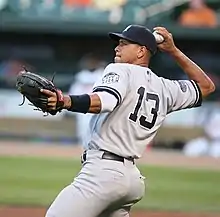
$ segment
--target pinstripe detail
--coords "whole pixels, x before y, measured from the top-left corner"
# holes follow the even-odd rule
[[[122,98],[119,92],[115,89],[110,87],[104,86],[98,86],[94,88],[93,91],[94,92],[104,91],[107,92],[112,95],[117,99],[117,103],[116,107],[117,106],[121,103],[122,99]]]

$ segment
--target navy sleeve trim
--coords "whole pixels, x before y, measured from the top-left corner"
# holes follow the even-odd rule
[[[93,91],[94,92],[99,92],[103,91],[107,92],[112,95],[117,99],[117,103],[116,107],[117,106],[121,103],[122,99],[121,94],[115,89],[110,87],[104,86],[98,86],[94,88]]]
[[[192,107],[198,107],[202,105],[202,101],[203,101],[202,95],[199,85],[193,80],[191,80],[191,82],[194,88],[195,88],[196,94],[196,100]]]

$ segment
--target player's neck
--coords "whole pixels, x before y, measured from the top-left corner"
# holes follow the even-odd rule
[[[139,63],[141,64],[137,64],[143,67],[147,67],[150,66],[146,63]]]
[[[149,61],[140,61],[136,62],[133,64],[138,65],[144,67],[148,67],[149,65]]]

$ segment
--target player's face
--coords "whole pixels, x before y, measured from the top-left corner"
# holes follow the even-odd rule
[[[118,46],[115,49],[115,56],[114,61],[117,63],[133,63],[137,60],[137,56],[138,50],[140,46],[136,44],[130,42],[124,39],[120,39],[119,42]]]

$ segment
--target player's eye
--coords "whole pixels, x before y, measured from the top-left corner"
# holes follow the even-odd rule
[[[118,44],[121,46],[125,46],[129,44],[129,42],[123,41],[122,41]]]
[[[126,44],[126,40],[122,39],[120,39],[119,42],[119,44]]]

